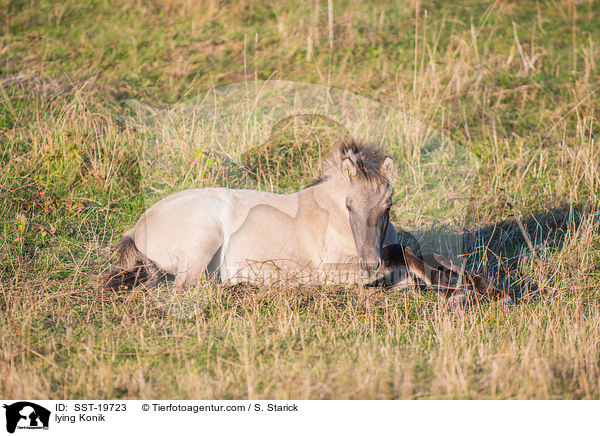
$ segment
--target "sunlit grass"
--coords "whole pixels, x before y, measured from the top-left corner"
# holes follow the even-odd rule
[[[327,3],[290,4],[181,2],[69,2],[5,3],[0,12],[0,271],[0,396],[8,398],[600,398],[600,350],[598,202],[600,158],[597,145],[600,78],[598,74],[600,10],[595,2],[472,3],[459,8],[442,2],[367,4],[334,3],[335,28],[331,51],[327,26]],[[392,221],[415,237],[421,245],[435,248],[440,234],[459,235],[470,267],[491,277],[520,301],[514,308],[484,303],[465,309],[449,308],[431,291],[348,288],[259,289],[202,284],[183,296],[163,287],[115,293],[94,289],[88,277],[111,265],[111,246],[150,203],[173,191],[195,186],[226,186],[291,192],[319,171],[318,148],[346,134],[329,120],[309,116],[278,124],[266,143],[247,137],[214,147],[214,125],[197,123],[193,129],[148,131],[124,122],[133,112],[123,101],[129,99],[167,109],[223,85],[239,82],[253,86],[254,80],[279,79],[333,86],[394,107],[402,116],[385,129],[403,134],[404,140],[386,144],[398,163]],[[442,180],[457,176],[454,157],[439,138],[449,139],[481,165],[458,221],[449,213]],[[230,124],[251,119],[252,111],[235,112]]]

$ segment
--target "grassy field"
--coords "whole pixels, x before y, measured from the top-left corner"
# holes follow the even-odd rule
[[[162,2],[0,1],[0,370],[0,398],[187,398],[220,399],[569,398],[600,398],[600,198],[599,151],[595,137],[600,130],[600,4],[596,1],[462,2],[453,6],[444,1],[330,2],[234,2],[166,1]],[[219,149],[214,147],[214,125],[200,125],[194,132],[173,128],[156,133],[124,121],[133,114],[127,99],[161,110],[182,105],[221,86],[240,83],[253,88],[255,81],[284,80],[330,86],[396,109],[406,120],[388,123],[388,128],[408,130],[408,140],[387,144],[398,165],[392,222],[423,239],[446,230],[461,238],[468,267],[489,276],[516,298],[516,306],[504,307],[486,302],[466,308],[449,308],[431,291],[416,289],[401,291],[362,288],[252,289],[203,284],[183,295],[163,287],[116,292],[95,289],[88,277],[111,265],[111,247],[154,199],[190,186],[231,186],[288,192],[299,187],[318,167],[313,138],[323,146],[344,133],[319,116],[301,120],[307,135],[298,137],[285,122],[277,124],[263,149],[266,132],[251,136],[246,128]],[[455,154],[427,153],[423,125],[474,156],[480,165],[458,219],[448,212],[439,178]],[[230,124],[247,126],[254,113],[241,111]],[[249,171],[233,171],[230,159],[240,157]],[[153,166],[148,164],[148,152],[157,152]]]

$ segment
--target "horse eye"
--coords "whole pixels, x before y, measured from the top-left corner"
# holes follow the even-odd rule
[[[346,206],[348,211],[351,212],[352,210],[351,206],[348,204]]]

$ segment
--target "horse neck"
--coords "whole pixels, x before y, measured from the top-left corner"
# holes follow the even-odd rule
[[[327,216],[326,243],[346,245],[354,246],[354,241],[344,205],[345,202],[346,190],[345,182],[340,175],[335,175],[320,183],[304,190],[311,197],[321,210],[325,212]],[[312,209],[308,208],[304,208],[310,213]]]
[[[306,198],[311,197],[322,208],[326,210],[331,216],[343,215],[343,211],[339,206],[339,198],[345,197],[345,190],[342,188],[343,184],[336,175],[332,175],[323,181],[304,190],[298,193]]]

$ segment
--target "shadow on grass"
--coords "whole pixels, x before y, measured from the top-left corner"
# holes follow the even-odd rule
[[[540,298],[543,294],[538,288],[537,284],[523,276],[519,269],[524,256],[534,255],[542,249],[546,250],[559,251],[564,247],[567,237],[579,228],[583,220],[590,215],[588,208],[584,204],[572,205],[566,204],[555,208],[531,214],[521,217],[514,215],[510,218],[490,225],[481,227],[465,232],[461,236],[465,253],[469,253],[467,263],[468,267],[476,270],[478,266],[485,264],[485,274],[494,279],[500,288],[507,290],[515,302]]]
[[[528,279],[521,269],[523,261],[543,252],[559,252],[565,245],[567,236],[575,234],[585,219],[590,218],[590,214],[585,204],[566,205],[521,217],[514,215],[508,219],[484,226],[476,227],[459,234],[445,234],[436,230],[408,232],[398,228],[398,240],[401,245],[409,247],[420,257],[425,251],[441,252],[443,248],[430,245],[427,250],[422,248],[419,241],[451,239],[458,242],[459,249],[455,260],[464,260],[466,269],[488,278],[499,288],[507,291],[515,303],[534,300],[544,295],[534,281]],[[428,287],[419,284],[419,288],[424,292]],[[594,223],[599,217],[593,216]]]

